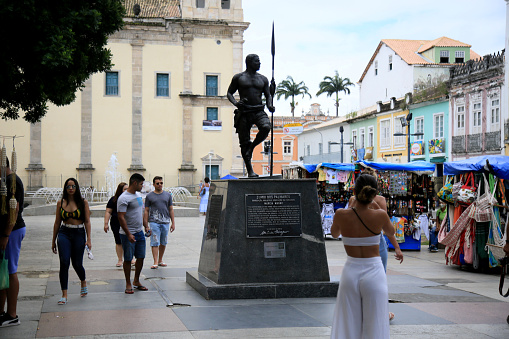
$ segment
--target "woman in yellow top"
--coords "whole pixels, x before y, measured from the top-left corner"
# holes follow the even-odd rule
[[[87,200],[83,199],[80,192],[78,181],[74,178],[70,178],[65,181],[62,199],[57,204],[56,215],[53,232],[52,245],[52,251],[56,254],[58,249],[60,264],[59,278],[62,291],[62,296],[58,303],[60,305],[65,305],[68,300],[68,275],[69,267],[71,262],[81,282],[81,289],[80,296],[85,297],[88,293],[85,271],[83,264],[83,257],[86,245],[91,251],[91,233],[90,212]]]
[[[378,339],[389,338],[388,299],[387,281],[383,265],[379,253],[380,238],[382,229],[388,236],[393,236],[395,231],[386,212],[381,209],[371,209],[369,206],[377,195],[377,180],[372,175],[362,174],[356,181],[354,190],[357,204],[353,208],[345,209],[340,209],[336,211],[331,231],[332,237],[338,237],[341,233],[347,256],[347,260],[342,273],[333,320],[331,338],[369,338]],[[402,255],[396,255],[396,259],[403,260]]]

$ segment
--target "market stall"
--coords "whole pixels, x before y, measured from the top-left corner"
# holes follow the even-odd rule
[[[383,196],[386,200],[388,213],[396,230],[396,238],[402,250],[421,250],[421,233],[425,233],[429,240],[429,231],[428,226],[430,222],[430,211],[434,204],[433,198],[434,193],[431,175],[435,172],[435,165],[424,161],[419,161],[401,164],[360,161],[359,164],[364,167],[368,167],[377,171],[379,187],[379,194]],[[395,248],[388,241],[388,248],[393,249]]]
[[[459,265],[472,264],[476,270],[499,265],[497,259],[504,255],[502,250],[505,227],[508,217],[508,209],[506,199],[506,191],[509,186],[509,156],[481,156],[464,160],[444,163],[445,186],[439,191],[439,197],[448,204],[448,213],[442,224],[439,240],[445,247],[446,263]]]
[[[283,175],[283,179],[314,178],[317,182],[317,190],[320,207],[322,223],[322,227],[325,236],[330,234],[330,229],[332,225],[335,210],[339,208],[344,208],[352,194],[352,190],[354,181],[354,177],[353,173],[355,166],[350,163],[321,163],[319,164],[295,164],[284,170]]]

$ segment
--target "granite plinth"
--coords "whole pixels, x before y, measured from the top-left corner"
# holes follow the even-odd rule
[[[339,282],[310,282],[268,283],[246,284],[217,284],[196,271],[192,272],[187,271],[186,274],[186,282],[207,300],[245,299],[263,299],[286,298],[308,298],[331,297],[336,297],[339,286]]]
[[[198,272],[199,276],[187,275],[187,282],[205,297],[210,299],[263,298],[316,296],[317,290],[321,296],[334,296],[337,291],[337,283],[331,283],[328,268],[315,179],[290,180],[264,179],[238,180],[218,180],[211,183],[209,194],[209,203],[204,227]]]

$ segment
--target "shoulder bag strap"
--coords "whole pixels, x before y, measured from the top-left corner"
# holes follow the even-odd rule
[[[508,297],[509,295],[509,288],[506,294],[503,293],[503,288],[504,284],[505,276],[507,273],[507,268],[509,264],[507,263],[505,263],[502,267],[502,269],[499,286],[499,291],[500,295],[504,297]]]
[[[375,235],[379,235],[379,233],[376,233],[374,232],[368,227],[367,226],[360,217],[357,212],[355,208],[356,207],[352,207],[352,209],[365,228],[373,234]]]

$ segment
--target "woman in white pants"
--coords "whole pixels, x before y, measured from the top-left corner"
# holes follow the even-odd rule
[[[388,299],[387,280],[379,253],[380,235],[382,228],[386,234],[390,236],[394,235],[395,231],[386,212],[380,209],[369,209],[369,205],[377,195],[377,181],[373,176],[364,174],[356,180],[354,189],[357,203],[355,207],[347,209],[338,209],[335,214],[331,232],[332,236],[336,238],[341,234],[347,255],[347,261],[342,272],[339,290],[334,314],[331,338],[358,339],[378,339],[389,338]],[[404,256],[396,254],[396,259],[402,260]]]

